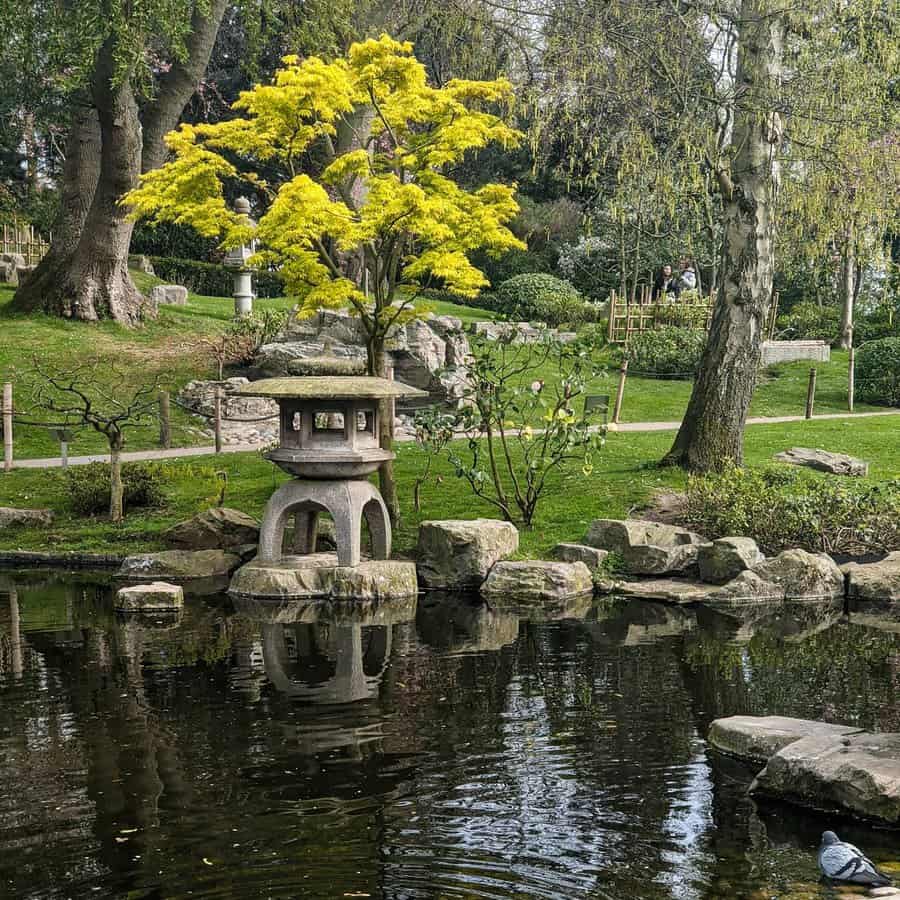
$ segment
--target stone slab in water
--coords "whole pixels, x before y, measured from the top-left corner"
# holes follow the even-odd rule
[[[420,523],[416,556],[419,577],[424,587],[451,590],[476,589],[480,587],[495,564],[516,552],[519,541],[518,531],[512,523],[490,519],[468,520],[433,520]]]
[[[709,742],[715,749],[749,762],[765,763],[775,754],[792,743],[811,736],[829,739],[836,742],[847,735],[860,733],[860,729],[851,726],[835,725],[817,721],[781,716],[767,716],[763,717],[736,715],[718,719],[712,723],[708,737]]]
[[[683,578],[653,578],[636,581],[608,581],[597,587],[602,593],[630,598],[661,601],[680,604],[703,603],[727,603],[782,600],[786,597],[784,589],[752,572],[746,571],[724,585],[716,585]]]
[[[825,598],[842,597],[844,593],[844,577],[840,569],[831,557],[824,553],[811,553],[801,549],[789,549],[755,567],[752,571],[764,581],[770,582],[782,588],[788,598]]]
[[[816,734],[788,744],[772,756],[751,786],[752,793],[785,799],[821,810],[842,812],[896,826],[900,824],[900,733],[859,733],[836,737],[832,734]]]
[[[494,566],[481,588],[481,594],[490,600],[501,599],[511,601],[556,601],[593,592],[593,582],[590,569],[582,562],[569,563],[565,562],[531,561],[512,562],[502,561]]]
[[[116,609],[127,611],[142,612],[170,612],[183,608],[184,596],[182,587],[164,582],[152,582],[148,584],[134,585],[122,588],[117,591],[114,605]]]
[[[900,550],[890,554],[880,561],[866,564],[849,563],[842,567],[842,571],[849,576],[849,598],[859,600],[870,601],[887,600],[891,601],[900,600]]]
[[[228,576],[240,563],[240,557],[235,554],[216,549],[198,550],[199,551],[173,550],[128,556],[122,563],[117,575],[124,578],[139,580],[156,580],[160,578],[169,578],[177,581]]]
[[[368,600],[415,596],[419,592],[415,564],[410,562],[383,560],[364,560],[356,567],[338,567],[336,554],[318,553],[304,556],[287,556],[277,563],[262,562],[256,559],[238,569],[231,581],[229,592],[240,597],[275,598],[328,598],[336,600]]]
[[[833,452],[817,449],[795,447],[775,455],[774,460],[798,466],[806,467],[832,474],[863,477],[868,475],[868,463],[862,460],[843,453]]]

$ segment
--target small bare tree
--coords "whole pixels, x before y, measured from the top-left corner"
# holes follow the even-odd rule
[[[125,443],[125,429],[142,425],[156,414],[156,399],[161,381],[159,374],[150,382],[137,388],[128,388],[125,374],[106,359],[68,369],[58,369],[34,357],[31,375],[33,385],[30,408],[33,413],[47,413],[53,417],[52,426],[58,428],[90,427],[104,436],[108,443],[110,458],[110,501],[109,512],[111,521],[120,522],[123,518],[123,487],[121,467],[121,453]],[[115,393],[104,386],[111,382],[117,386]]]

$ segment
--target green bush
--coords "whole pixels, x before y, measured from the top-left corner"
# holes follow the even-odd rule
[[[760,470],[731,468],[719,474],[689,478],[685,518],[691,526],[710,539],[738,535],[753,537],[768,555],[790,548],[801,548],[813,552],[856,554],[900,549],[900,480],[874,485],[861,480],[820,477],[788,467],[774,467]]]
[[[856,397],[860,401],[876,404],[900,407],[900,337],[889,337],[867,343],[861,346],[856,353],[855,379]]]
[[[191,292],[205,296],[222,297],[230,297],[233,293],[233,272],[223,265],[201,262],[189,259],[152,256],[151,261],[157,276],[167,282],[180,284],[188,288]],[[261,298],[282,297],[285,293],[284,282],[278,273],[263,271],[254,273],[254,285],[257,295]]]
[[[483,272],[490,282],[492,287],[496,288],[508,279],[524,274],[547,273],[553,271],[555,264],[555,254],[547,248],[539,251],[513,249],[499,256],[491,256],[482,251],[477,251],[472,254],[472,263]]]
[[[97,462],[87,465],[70,467],[66,472],[66,482],[69,504],[74,512],[81,515],[93,515],[107,512],[110,504],[110,464]],[[123,502],[125,509],[141,507],[158,507],[164,503],[165,472],[159,465],[138,462],[122,464]]]
[[[639,333],[630,339],[626,352],[630,369],[636,372],[660,375],[689,375],[697,370],[707,339],[706,330],[679,327],[668,325]]]
[[[833,305],[822,306],[809,302],[802,302],[797,304],[786,314],[779,316],[776,321],[777,337],[786,340],[822,340],[834,345],[840,338],[841,309]]]
[[[576,324],[591,321],[596,317],[595,308],[585,302],[582,296],[571,283],[548,274],[520,275],[503,282],[495,293],[497,309],[512,320],[540,321],[552,327],[557,327],[563,324]]]

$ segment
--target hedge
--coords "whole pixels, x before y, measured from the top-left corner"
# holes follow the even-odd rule
[[[162,257],[150,256],[156,276],[167,282],[183,285],[195,294],[218,297],[230,297],[233,293],[233,272],[222,265],[172,257]],[[285,296],[284,282],[277,272],[262,271],[254,273],[254,284],[258,296],[264,299]]]

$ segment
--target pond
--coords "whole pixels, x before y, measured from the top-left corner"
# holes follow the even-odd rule
[[[836,896],[819,883],[814,854],[823,828],[834,827],[882,861],[900,858],[899,836],[778,805],[758,806],[746,794],[753,772],[711,753],[704,740],[710,721],[721,715],[779,713],[900,731],[900,623],[875,617],[849,622],[833,607],[804,603],[731,614],[639,602],[580,600],[554,609],[490,608],[474,599],[431,596],[381,607],[301,604],[280,608],[231,604],[223,597],[191,598],[178,620],[117,619],[108,588],[83,576],[0,576],[0,895],[18,898],[341,898],[751,898]]]

